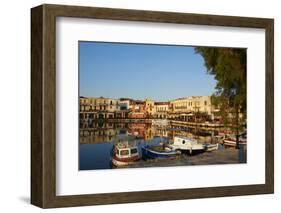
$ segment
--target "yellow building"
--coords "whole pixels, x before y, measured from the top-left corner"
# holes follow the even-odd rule
[[[93,97],[82,97],[81,95],[80,100],[80,117],[84,119],[97,119],[97,118],[101,119],[114,118],[115,114],[115,113],[119,108],[119,101],[115,99],[106,98],[102,97],[97,98]]]
[[[154,104],[155,110],[154,118],[155,116],[155,118],[166,119],[168,115],[169,109],[169,102],[155,102]]]
[[[197,112],[206,113],[209,115],[213,114],[212,113],[212,107],[211,100],[211,96],[190,96],[188,97],[180,98],[172,101],[170,102],[171,112],[178,113],[188,113]]]
[[[100,98],[95,98],[95,100],[93,104],[93,110],[98,111],[107,111],[114,112],[119,109],[118,108],[119,103],[118,100],[109,98],[99,97]]]
[[[150,99],[146,99],[144,102],[145,106],[145,110],[148,116],[151,117],[153,116],[155,112],[154,101]]]
[[[80,111],[83,112],[91,111],[92,110],[92,106],[94,102],[95,98],[91,97],[85,97],[81,96],[80,99]]]

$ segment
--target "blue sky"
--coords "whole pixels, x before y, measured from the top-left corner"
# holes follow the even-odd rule
[[[182,97],[196,95],[210,95],[214,92],[216,83],[213,76],[207,74],[203,59],[200,54],[195,54],[193,47],[183,46],[156,45],[140,44],[107,43],[97,42],[84,42],[79,41],[79,72],[80,96],[106,97],[113,98],[129,97],[135,99],[141,99],[150,98],[157,101],[166,101]]]

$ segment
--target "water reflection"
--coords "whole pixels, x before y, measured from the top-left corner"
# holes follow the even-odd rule
[[[212,129],[206,130],[194,127],[183,127],[172,125],[153,125],[150,123],[118,123],[96,122],[85,122],[80,124],[80,144],[93,144],[100,143],[111,142],[117,139],[123,135],[129,136],[130,138],[141,139],[149,141],[156,137],[160,137],[172,139],[175,135],[188,137],[195,138],[201,142],[212,142],[212,137],[218,134],[219,129],[213,130]]]

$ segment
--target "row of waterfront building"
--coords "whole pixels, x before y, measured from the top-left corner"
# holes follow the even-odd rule
[[[136,100],[129,98],[124,98],[116,99],[101,97],[86,97],[80,96],[80,118],[83,119],[91,118],[93,119],[134,118],[138,119],[153,118],[167,119],[170,118],[180,118],[183,120],[188,120],[190,116],[191,118],[195,113],[199,113],[208,117],[212,120],[214,117],[214,113],[216,110],[211,101],[211,96],[191,96],[177,99],[165,102],[160,102],[154,101],[150,99],[140,100]]]

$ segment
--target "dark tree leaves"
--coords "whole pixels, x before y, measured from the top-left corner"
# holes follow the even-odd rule
[[[196,53],[199,53],[204,59],[206,68],[208,73],[214,76],[217,81],[216,87],[216,91],[214,95],[218,98],[221,97],[222,100],[227,100],[230,107],[234,107],[239,106],[240,112],[246,112],[246,56],[246,49],[236,48],[219,48],[199,47],[195,48]]]

